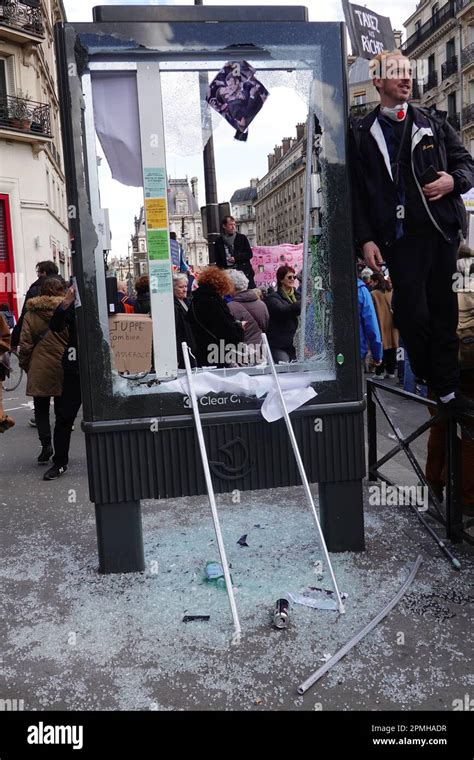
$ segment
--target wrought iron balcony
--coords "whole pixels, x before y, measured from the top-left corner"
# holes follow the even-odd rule
[[[424,86],[423,90],[424,94],[438,85],[438,72],[436,71],[431,71],[428,75],[426,84]]]
[[[0,129],[5,129],[35,135],[39,138],[51,136],[50,105],[44,104],[20,97],[12,96],[7,96],[0,99]]]
[[[458,72],[458,61],[457,56],[453,56],[453,57],[444,62],[441,67],[441,77],[443,81],[453,74]]]
[[[463,117],[463,127],[467,127],[474,123],[474,104],[469,104],[464,108],[462,113]]]
[[[450,19],[455,17],[457,12],[463,8],[466,4],[466,0],[451,0],[432,15],[430,19],[420,26],[402,45],[401,49],[405,56],[409,56],[420,44],[429,38],[432,34],[446,23]]]
[[[374,109],[379,105],[380,105],[380,101],[375,101],[362,104],[355,104],[350,107],[350,112],[353,117],[362,117],[364,116]]]
[[[474,42],[472,42],[464,48],[461,53],[461,66],[462,68],[466,67],[472,63],[474,63]]]
[[[17,30],[27,35],[39,38],[44,39],[45,35],[45,29],[41,7],[32,0],[29,4],[18,2],[18,0],[0,0],[0,27],[6,27],[12,30]]]
[[[460,130],[460,113],[455,113],[451,114],[448,114],[447,119],[447,120],[454,129],[459,132]]]

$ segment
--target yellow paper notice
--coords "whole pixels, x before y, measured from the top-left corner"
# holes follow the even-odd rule
[[[166,209],[166,199],[154,198],[146,198],[145,203],[146,221],[148,229],[165,229],[168,225]]]

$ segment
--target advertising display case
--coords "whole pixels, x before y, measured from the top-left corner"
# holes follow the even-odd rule
[[[297,273],[301,310],[294,338],[294,359],[276,365],[282,384],[308,400],[292,411],[292,422],[309,481],[318,484],[322,525],[329,551],[363,550],[364,540],[361,481],[364,475],[363,402],[358,336],[358,312],[350,213],[350,192],[347,159],[347,103],[345,29],[342,23],[308,23],[304,9],[277,8],[270,22],[264,8],[226,8],[224,19],[217,8],[172,8],[96,7],[94,23],[57,24],[56,35],[73,263],[81,303],[76,310],[90,496],[96,507],[101,572],[123,572],[143,569],[139,500],[206,493],[185,371],[178,367],[170,233],[194,208],[204,204],[203,152],[212,138],[219,202],[228,202],[233,192],[257,176],[257,245],[302,245],[302,265]],[[300,485],[299,475],[284,425],[271,402],[271,373],[264,360],[235,361],[224,367],[194,367],[204,434],[215,490],[221,492]],[[108,208],[112,238],[137,211],[136,201],[143,208],[149,284],[149,315],[118,313],[107,285],[102,204]],[[171,179],[198,177],[202,197],[172,196]]]

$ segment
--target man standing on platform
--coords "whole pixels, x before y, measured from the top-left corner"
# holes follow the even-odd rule
[[[361,119],[351,123],[351,165],[353,189],[353,213],[356,242],[361,247],[366,265],[378,272],[383,261],[387,262],[394,289],[394,314],[416,377],[429,384],[435,393],[441,410],[448,415],[474,414],[474,402],[459,392],[458,341],[456,332],[458,319],[457,295],[454,287],[457,253],[461,235],[467,234],[466,214],[460,194],[467,192],[474,184],[474,161],[447,120],[445,112],[408,105],[412,86],[411,62],[398,51],[377,55],[370,63],[374,84],[380,95],[380,106]]]

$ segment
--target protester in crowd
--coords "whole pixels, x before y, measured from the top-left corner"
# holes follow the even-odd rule
[[[78,358],[78,351],[74,302],[75,298],[75,292],[73,287],[69,287],[64,298],[57,307],[49,323],[50,331],[58,338],[65,333],[68,337],[66,348],[62,356],[63,382],[61,395],[56,406],[56,419],[53,442],[54,446],[53,465],[44,473],[43,480],[50,481],[59,478],[68,468],[70,441],[74,423],[82,402]]]
[[[249,288],[255,288],[254,273],[251,263],[253,253],[248,238],[244,235],[236,231],[236,223],[234,217],[230,216],[226,216],[222,219],[221,226],[221,234],[214,244],[214,255],[217,266],[224,269],[233,268],[243,272],[249,280]]]
[[[399,338],[398,331],[394,325],[391,307],[392,299],[392,288],[379,271],[372,274],[373,286],[371,290],[371,296],[374,303],[383,345],[383,359],[381,363],[376,369],[376,375],[382,377],[395,378],[395,373]]]
[[[0,311],[0,433],[3,433],[15,425],[15,421],[5,413],[3,403],[3,382],[9,373],[9,368],[8,353],[10,350],[10,330],[2,311]]]
[[[214,266],[210,266],[203,269],[199,276],[199,287],[194,291],[189,312],[190,323],[196,340],[198,366],[213,366],[223,367],[233,364],[227,357],[233,353],[234,358],[239,345],[244,338],[245,323],[239,323],[235,321],[223,297],[232,292],[233,287],[229,277],[225,271]]]
[[[191,351],[190,360],[191,366],[196,366],[196,344],[189,318],[189,310],[190,302],[187,297],[188,279],[187,274],[183,273],[175,273],[173,277],[174,308],[175,316],[175,325],[177,348],[178,366],[181,370],[185,368],[182,346],[182,342],[185,341]]]
[[[57,403],[62,390],[63,374],[61,362],[64,350],[67,343],[67,330],[59,334],[53,334],[49,328],[49,322],[55,310],[64,297],[66,287],[63,279],[56,276],[43,279],[39,295],[27,301],[19,345],[19,364],[27,373],[26,395],[33,397],[36,425],[42,449],[37,459],[39,464],[46,464],[52,455],[50,419],[50,399],[54,396],[55,414],[57,413]]]
[[[277,290],[267,296],[265,302],[269,312],[269,321],[267,336],[274,362],[288,362],[296,359],[296,350],[294,346],[294,339],[301,310],[301,297],[295,288],[296,280],[295,269],[287,264],[279,267],[276,273],[277,283]]]
[[[171,262],[174,270],[180,273],[190,273],[190,268],[186,262],[183,247],[177,239],[176,232],[172,231],[170,234],[170,246]]]
[[[26,294],[21,314],[18,321],[13,330],[11,337],[11,342],[12,350],[16,350],[19,344],[20,337],[23,319],[26,311],[26,305],[29,300],[40,295],[40,288],[44,277],[58,276],[58,266],[52,261],[47,261],[38,262],[36,267],[37,279],[29,288]]]
[[[129,298],[127,283],[124,281],[117,281],[117,313],[134,313],[133,299]]]
[[[458,335],[460,339],[460,348],[458,356],[460,371],[460,385],[462,393],[474,400],[474,293],[470,288],[471,269],[474,274],[474,251],[466,244],[462,244],[459,249],[459,257],[457,265],[458,272],[466,278],[457,291],[459,307]],[[443,502],[443,491],[447,483],[446,452],[446,423],[444,419],[440,419],[431,425],[429,434],[426,467],[426,478],[438,499]],[[470,434],[463,429],[461,431],[462,504],[463,512],[467,517],[474,517],[474,422],[469,418],[463,424]],[[434,394],[431,390],[428,396],[434,400]],[[434,411],[429,409],[430,415],[434,416]]]
[[[416,376],[427,380],[434,391],[441,411],[447,415],[474,414],[474,402],[459,391],[457,320],[457,298],[452,286],[460,234],[467,234],[466,211],[460,194],[467,192],[474,185],[474,161],[447,120],[446,113],[409,104],[412,84],[411,62],[398,51],[378,54],[370,63],[374,84],[380,95],[380,105],[361,119],[351,122],[351,162],[353,186],[353,218],[356,241],[362,249],[365,263],[376,272],[384,260],[388,265],[395,292],[394,310],[397,326],[403,338]]]
[[[133,307],[136,314],[150,314],[151,310],[150,301],[150,290],[149,275],[142,275],[135,280],[136,299],[130,299],[129,302]]]
[[[259,349],[262,342],[262,334],[267,332],[269,321],[269,313],[266,304],[259,298],[255,289],[248,290],[248,278],[239,270],[231,269],[227,271],[234,287],[233,299],[228,303],[229,309],[234,318],[238,321],[246,323],[244,342],[249,348],[242,360],[246,364],[253,364],[262,360],[262,353]]]
[[[4,303],[0,304],[0,311],[5,319],[10,330],[13,330],[16,322],[14,314],[11,310],[8,303]]]
[[[375,284],[372,278],[373,274],[372,270],[368,267],[364,267],[361,272],[360,277],[367,288],[371,291]]]
[[[381,364],[383,357],[383,345],[374,305],[371,295],[361,279],[357,278],[359,319],[360,352],[363,368],[364,370],[366,358],[369,348],[371,352],[373,360],[377,367]]]

